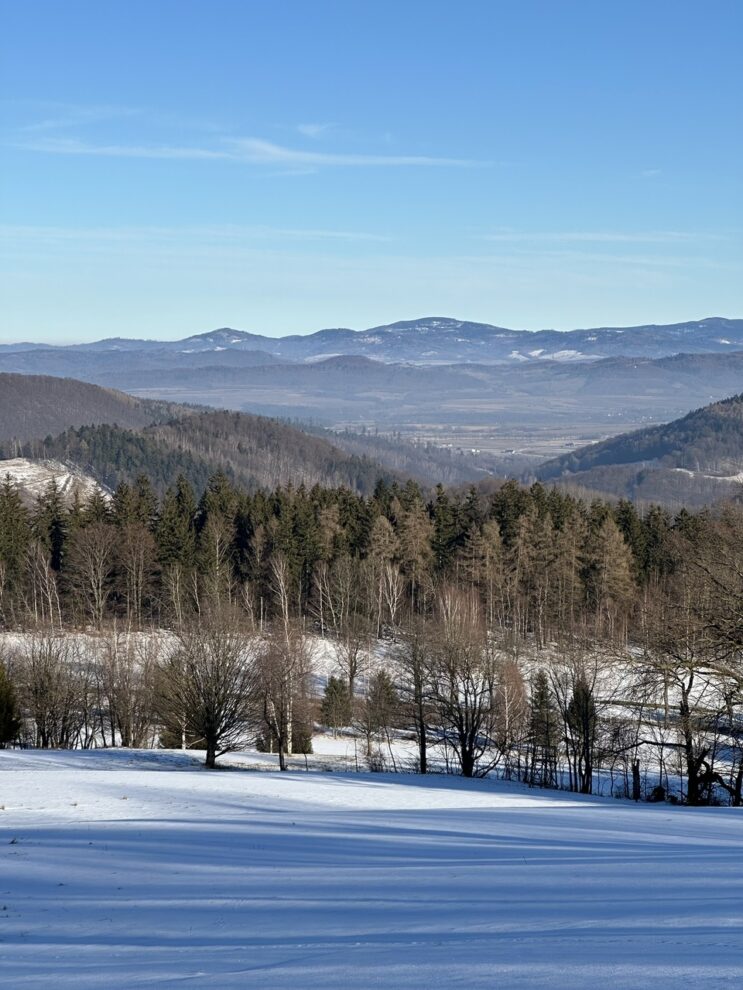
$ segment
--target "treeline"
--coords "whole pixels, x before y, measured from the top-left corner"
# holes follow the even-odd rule
[[[629,620],[644,589],[673,571],[675,537],[693,537],[710,523],[706,516],[681,512],[675,518],[657,507],[641,516],[629,502],[590,504],[537,483],[527,490],[510,481],[488,496],[473,489],[461,495],[439,488],[430,500],[415,483],[379,483],[368,498],[347,488],[283,487],[270,492],[241,490],[224,472],[210,477],[200,497],[183,475],[159,498],[146,475],[118,486],[111,499],[98,492],[83,503],[66,504],[54,481],[30,508],[9,477],[0,486],[0,617],[6,627],[19,628],[30,622],[97,626],[114,617],[136,626],[152,621],[166,625],[198,612],[204,600],[240,601],[261,616],[271,616],[272,563],[279,554],[288,569],[289,595],[293,614],[313,617],[323,629],[331,622],[340,593],[343,609],[364,617],[380,635],[385,627],[395,628],[403,612],[426,613],[436,588],[445,582],[479,590],[489,625],[542,642],[576,629],[626,638]]]
[[[28,688],[35,669],[47,687],[65,680],[43,670],[89,670],[86,664],[59,661],[62,630],[90,628],[102,637],[154,627],[170,627],[179,645],[153,664],[158,687],[149,686],[145,737],[202,743],[212,759],[250,731],[283,755],[304,745],[317,712],[310,697],[311,637],[320,635],[333,645],[339,677],[325,694],[323,724],[361,726],[369,741],[382,733],[410,731],[418,741],[418,768],[426,771],[429,746],[450,754],[461,772],[471,777],[494,768],[534,784],[592,791],[597,776],[623,766],[627,792],[638,796],[640,768],[656,767],[661,778],[677,768],[688,803],[742,798],[741,705],[743,686],[743,528],[740,510],[672,516],[658,507],[641,514],[629,503],[586,502],[536,483],[527,490],[510,481],[491,494],[446,492],[441,486],[429,500],[416,484],[379,483],[368,497],[345,488],[291,487],[247,493],[221,474],[212,477],[199,498],[184,477],[158,498],[146,476],[119,486],[111,500],[97,493],[83,504],[65,505],[54,484],[29,508],[9,479],[0,486],[0,616],[7,629],[28,629],[40,663],[29,666],[27,650],[17,678],[39,744],[69,744],[73,735],[42,736],[28,706],[45,692]],[[93,688],[65,688],[76,719],[77,744],[128,739],[110,703],[75,703]],[[211,738],[217,717],[204,718],[206,696],[242,713],[223,740]],[[100,664],[86,682],[100,686]],[[385,642],[383,668],[372,662]],[[139,671],[147,664],[130,660],[128,670]]]

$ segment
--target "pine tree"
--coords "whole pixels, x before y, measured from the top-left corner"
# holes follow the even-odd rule
[[[177,478],[175,487],[167,490],[164,497],[157,529],[158,554],[163,567],[178,564],[187,571],[194,567],[196,552],[196,537],[195,526],[196,506],[193,490],[183,475]]]
[[[51,566],[53,570],[57,571],[61,570],[66,540],[69,529],[69,514],[66,508],[62,494],[56,481],[52,480],[48,484],[36,504],[32,525],[33,531],[35,537],[49,556]]]
[[[460,535],[460,529],[458,524],[456,507],[450,499],[443,486],[439,484],[436,489],[436,496],[432,511],[433,523],[432,547],[435,566],[439,572],[447,570],[454,556]]]

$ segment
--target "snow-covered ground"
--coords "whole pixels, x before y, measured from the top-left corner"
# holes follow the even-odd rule
[[[743,819],[736,809],[691,809],[644,805],[536,791],[488,780],[372,774],[250,772],[237,767],[272,758],[240,753],[224,761],[230,769],[207,773],[189,752],[101,751],[0,751],[0,986],[16,988],[184,987],[312,990],[316,988],[584,988],[737,987],[743,985]]]
[[[4,481],[8,476],[30,497],[35,498],[41,495],[52,480],[56,481],[61,494],[64,499],[71,501],[76,493],[83,501],[96,490],[108,495],[93,478],[75,469],[54,460],[34,461],[24,458],[14,458],[12,459],[0,459],[0,480]]]

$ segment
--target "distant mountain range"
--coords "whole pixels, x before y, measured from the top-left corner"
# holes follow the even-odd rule
[[[347,328],[327,329],[303,335],[271,337],[225,327],[172,342],[118,338],[105,339],[92,343],[53,348],[29,343],[2,345],[0,356],[26,352],[61,351],[69,353],[147,355],[156,362],[177,355],[180,367],[185,356],[241,352],[251,354],[248,364],[270,363],[272,359],[301,362],[340,355],[364,356],[388,363],[440,364],[463,363],[519,363],[539,361],[583,361],[622,356],[655,358],[680,353],[723,353],[743,348],[743,320],[718,317],[669,325],[647,325],[620,328],[607,327],[567,331],[543,330],[532,332],[443,317],[429,317],[355,331]],[[22,370],[2,363],[5,370]]]
[[[664,501],[670,491],[687,503],[707,502],[717,491],[734,490],[739,469],[735,450],[727,467],[720,460],[673,461],[669,452],[617,459],[616,448],[593,445],[583,454],[584,444],[684,417],[691,407],[707,407],[743,390],[743,321],[718,317],[673,325],[531,333],[434,316],[360,331],[336,329],[276,338],[225,328],[171,342],[114,338],[87,344],[53,347],[28,344],[0,345],[0,440],[25,441],[59,433],[69,427],[115,424],[122,430],[150,429],[149,442],[155,442],[151,425],[192,415],[186,404],[289,419],[314,430],[316,441],[333,449],[317,448],[302,469],[301,444],[288,432],[280,435],[294,454],[300,477],[365,487],[379,471],[452,484],[530,471],[547,458],[551,461],[538,476],[609,493]],[[241,478],[267,483],[251,463],[240,468]],[[282,460],[282,473],[264,478],[290,478],[290,465]],[[45,454],[65,461],[65,451],[50,451]],[[174,460],[162,459],[162,475]],[[694,449],[693,440],[684,439],[683,449]],[[193,469],[199,477],[213,464]],[[21,454],[10,445],[5,456]],[[253,430],[240,419],[237,429]]]

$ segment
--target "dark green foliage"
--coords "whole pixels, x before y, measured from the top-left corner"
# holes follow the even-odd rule
[[[530,754],[530,763],[528,773],[529,782],[534,785],[546,787],[553,787],[557,785],[557,767],[558,749],[561,736],[559,716],[547,675],[544,671],[539,671],[535,676],[531,691],[529,729],[528,739]]]
[[[458,516],[457,505],[451,501],[442,485],[438,485],[436,489],[436,496],[431,510],[434,526],[432,544],[435,564],[438,570],[443,571],[450,565],[459,546],[463,543],[464,537]]]
[[[448,582],[468,585],[480,595],[489,620],[520,634],[534,634],[539,644],[588,622],[620,635],[625,631],[637,589],[661,578],[676,568],[678,538],[702,545],[713,517],[682,512],[675,519],[657,506],[642,514],[626,501],[613,507],[596,499],[589,505],[564,492],[537,484],[528,489],[506,482],[491,495],[437,489],[434,500],[427,503],[417,483],[380,482],[369,497],[345,487],[281,486],[268,490],[245,489],[230,472],[218,471],[206,477],[202,488],[195,490],[187,474],[175,474],[159,500],[146,475],[119,483],[110,501],[95,492],[85,503],[76,496],[70,504],[52,481],[30,509],[12,482],[0,483],[0,617],[6,624],[21,623],[24,610],[72,617],[80,605],[74,591],[81,570],[68,555],[97,527],[108,527],[114,544],[106,593],[106,619],[123,615],[134,621],[181,619],[215,598],[246,603],[256,621],[271,617],[274,601],[272,563],[279,555],[286,568],[291,612],[336,627],[327,594],[341,595],[347,609],[375,627],[392,606],[385,596],[393,595],[397,619],[409,611],[427,614],[437,585]],[[56,575],[56,587],[41,573],[48,564]],[[378,542],[383,531],[388,548],[380,555]],[[324,591],[318,577],[321,566],[326,568]],[[347,593],[342,590],[343,575],[351,575]]]
[[[347,685],[345,681],[335,676],[331,676],[326,686],[321,706],[321,717],[324,725],[330,728],[335,729],[349,725],[351,721],[351,704]]]
[[[4,665],[0,661],[0,748],[4,748],[9,743],[14,741],[18,736],[22,725],[15,690]]]
[[[57,571],[61,569],[65,543],[70,526],[71,517],[56,481],[52,480],[47,486],[43,494],[39,497],[33,519],[33,535],[48,554],[52,569]]]
[[[167,490],[164,496],[157,529],[157,541],[160,561],[163,566],[179,564],[188,571],[194,566],[196,555],[196,503],[193,490],[185,476],[179,475],[174,487]]]
[[[113,425],[83,426],[46,439],[42,448],[36,442],[0,448],[0,454],[7,456],[43,457],[73,464],[113,491],[123,483],[135,486],[137,478],[146,475],[154,489],[162,494],[177,475],[182,474],[197,491],[203,491],[212,476],[218,472],[244,489],[270,488],[289,483],[321,484],[343,486],[356,491],[370,494],[383,471],[367,458],[344,453],[326,440],[303,433],[277,420],[240,413],[210,411],[186,415],[136,431]]]
[[[399,699],[393,680],[386,671],[380,670],[370,677],[364,708],[364,716],[365,728],[373,734],[392,727],[399,704]]]
[[[595,749],[598,727],[598,718],[592,690],[582,673],[576,681],[566,714],[566,721],[569,734],[569,746],[572,758],[572,769],[575,777],[574,788],[582,793],[590,794],[592,790],[592,777]]]
[[[734,495],[736,484],[725,477],[737,475],[743,457],[743,395],[738,395],[696,410],[673,422],[636,431],[585,447],[547,462],[539,467],[537,474],[543,480],[570,480],[592,490],[648,502],[655,501],[673,505],[683,504],[701,506]]]
[[[25,558],[31,537],[29,514],[21,499],[20,493],[9,477],[0,484],[0,561],[2,568],[0,587],[2,598],[11,597],[20,590],[24,572]]]

